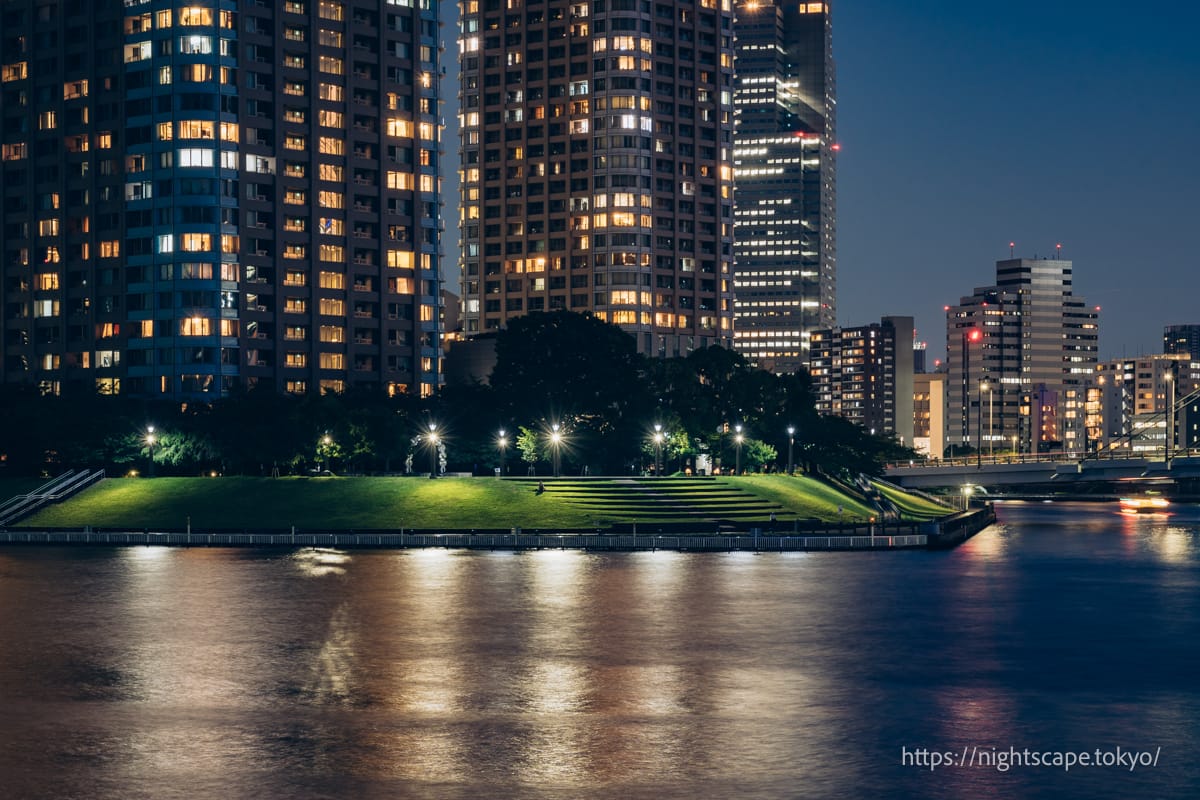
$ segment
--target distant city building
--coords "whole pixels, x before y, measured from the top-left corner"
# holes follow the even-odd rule
[[[256,0],[63,0],[7,0],[0,11],[0,188],[4,217],[0,232],[3,281],[0,308],[0,372],[5,382],[28,384],[56,393],[69,384],[106,393],[189,398],[219,397],[242,385],[263,385],[294,394],[341,390],[353,384],[375,385],[393,392],[432,393],[439,382],[439,56],[438,3]]]
[[[947,444],[996,450],[1012,448],[1014,440],[1020,452],[1040,452],[1056,449],[1079,451],[1086,445],[1085,395],[1097,362],[1098,309],[1090,308],[1072,292],[1072,262],[1063,260],[1012,259],[997,262],[997,285],[978,289],[947,310]]]
[[[1193,412],[1189,418],[1186,406],[1180,407],[1183,400],[1200,389],[1200,359],[1194,359],[1184,354],[1157,354],[1128,359],[1120,359],[1098,364],[1096,378],[1100,415],[1098,442],[1100,451],[1161,452],[1168,441],[1168,426],[1175,429],[1174,447],[1191,446],[1184,443],[1195,439],[1189,432],[1189,426],[1200,422]],[[1167,413],[1170,405],[1176,405],[1176,413]]]
[[[807,365],[810,332],[836,325],[836,93],[830,3],[784,3],[779,0],[737,0],[734,163],[736,185],[735,220],[735,272],[736,346],[753,364],[777,373],[794,373]]]
[[[459,34],[462,276],[465,335],[499,330],[510,319],[534,311],[588,311],[634,335],[641,354],[674,357],[708,345],[733,346],[733,9],[728,2],[682,0],[652,3],[556,1],[506,4],[493,1],[462,3]]]
[[[916,341],[914,337],[913,347],[914,373],[919,374],[927,371],[927,342]]]
[[[893,433],[902,443],[912,446],[914,436],[913,325],[913,317],[883,317],[881,322],[859,327],[818,330],[813,332],[810,370],[818,413],[841,416],[877,434]]]
[[[1164,329],[1163,344],[1163,352],[1167,354],[1184,354],[1200,361],[1200,324],[1167,325]]]
[[[929,458],[937,460],[943,458],[945,445],[946,373],[915,373],[913,384],[913,407],[914,413],[913,436],[913,448]]]

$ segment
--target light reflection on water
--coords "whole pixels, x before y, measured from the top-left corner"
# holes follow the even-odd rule
[[[949,553],[735,554],[410,551],[399,552],[186,550],[161,548],[0,549],[0,759],[6,797],[863,797],[1189,797],[1200,793],[1197,664],[1200,659],[1200,514],[1195,507],[1129,519],[1102,505],[1002,504],[999,524]],[[1141,772],[949,769],[930,772],[900,765],[901,748],[1081,748],[1164,746],[1161,767]]]

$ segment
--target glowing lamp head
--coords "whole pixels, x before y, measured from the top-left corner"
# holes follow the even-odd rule
[[[973,342],[980,342],[983,336],[982,331],[977,328],[973,328],[968,331],[967,336],[968,341]]]

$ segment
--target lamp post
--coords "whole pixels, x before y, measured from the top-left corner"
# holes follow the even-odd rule
[[[964,444],[970,441],[969,419],[970,415],[970,393],[969,389],[970,377],[970,344],[982,340],[982,331],[978,328],[963,329],[961,342],[963,363],[963,374],[961,386],[961,397],[962,407],[961,429],[960,434]]]
[[[327,465],[329,461],[329,448],[333,440],[327,431],[319,440],[317,464],[317,472],[319,476],[324,471],[322,465],[323,463]]]
[[[149,468],[148,473],[150,477],[154,477],[155,471],[154,448],[156,442],[155,427],[149,424],[145,438],[149,453]]]
[[[977,469],[981,469],[982,463],[982,397],[984,390],[985,382],[981,379],[978,397],[976,420],[976,441]]]
[[[661,424],[655,423],[655,430],[654,438],[655,446],[655,476],[661,476],[663,467],[662,458],[663,445],[665,438],[665,434],[663,433]]]
[[[988,430],[989,459],[994,462],[994,437],[993,422],[994,418],[993,413],[993,389],[990,383],[986,378],[981,381],[981,391],[987,394],[989,415],[988,416],[989,423]]]
[[[1018,435],[1014,433],[1012,436],[1012,449],[1014,456],[1019,456],[1018,447]]]
[[[1165,465],[1169,470],[1174,442],[1174,409],[1175,401],[1174,364],[1172,363],[1165,373],[1164,377],[1167,387],[1166,427],[1164,441],[1164,459]]]
[[[743,440],[742,425],[738,423],[735,427],[735,475],[740,475],[741,469],[741,452]]]
[[[437,456],[439,437],[437,431],[437,423],[430,422],[428,428],[429,428],[428,437],[430,460],[430,479],[435,479],[437,476]]]
[[[969,506],[969,499],[972,492],[972,487],[970,484],[966,484],[962,487],[963,507],[963,511],[967,510]]]
[[[560,448],[562,437],[559,423],[553,423],[551,427],[550,441],[552,452],[552,465],[553,477],[558,478],[560,470]]]
[[[793,475],[794,473],[793,450],[795,430],[795,426],[788,426],[787,431],[789,437],[788,444],[788,458],[787,475]]]
[[[500,469],[499,476],[503,477],[505,469],[505,458],[507,442],[506,431],[503,429],[499,429],[497,442],[500,456]]]

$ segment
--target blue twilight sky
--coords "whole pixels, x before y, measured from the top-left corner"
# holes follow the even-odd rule
[[[1160,351],[1163,324],[1200,322],[1200,218],[1200,5],[1189,0],[1130,2],[1063,0],[988,2],[977,0],[833,0],[834,51],[838,73],[838,319],[843,324],[863,324],[886,314],[913,315],[933,358],[945,351],[944,305],[995,281],[994,261],[1008,257],[1010,240],[1018,257],[1052,256],[1057,242],[1074,265],[1074,290],[1092,305],[1101,305],[1101,359]]]

